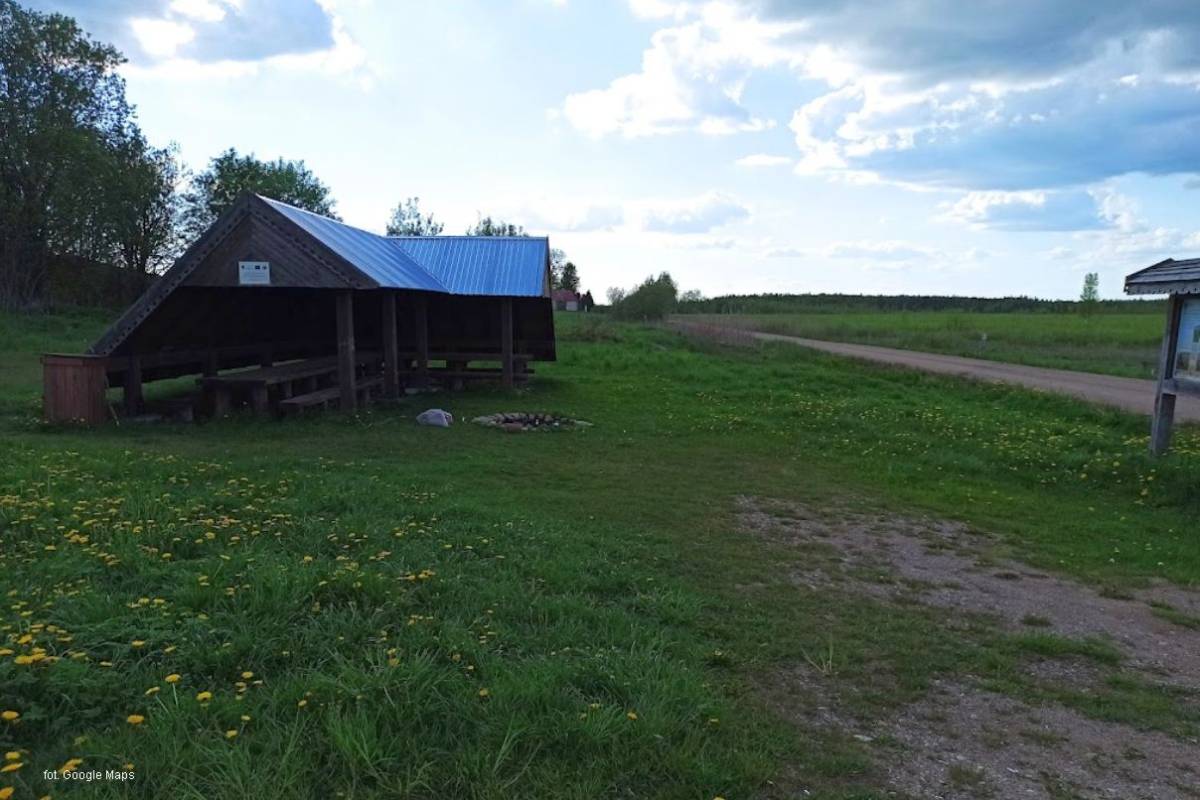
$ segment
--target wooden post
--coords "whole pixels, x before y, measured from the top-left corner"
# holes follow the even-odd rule
[[[219,370],[219,357],[216,349],[210,349],[206,352],[204,361],[203,374],[206,377],[212,377],[217,375]]]
[[[391,400],[399,399],[399,389],[398,336],[395,291],[384,290],[382,301],[383,308],[381,333],[383,339],[384,361],[384,396]]]
[[[357,396],[356,375],[356,363],[353,310],[353,295],[351,290],[338,291],[336,302],[337,314],[338,363],[338,376],[340,392],[340,408],[344,411],[355,411]]]
[[[269,394],[268,387],[264,384],[253,386],[251,390],[251,404],[253,409],[256,414],[265,414],[269,409]]]
[[[514,368],[514,343],[513,306],[511,297],[504,297],[501,302],[501,336],[503,387],[510,389],[515,386]]]
[[[1179,335],[1179,329],[1183,304],[1183,297],[1173,294],[1168,301],[1165,332],[1161,350],[1150,440],[1150,451],[1155,457],[1165,453],[1170,443],[1176,400],[1172,379]]]
[[[138,356],[134,355],[129,358],[129,365],[125,375],[124,386],[124,405],[126,413],[131,416],[139,413],[143,410],[144,402],[143,395],[141,362]]]
[[[417,354],[417,384],[421,386],[428,385],[429,340],[428,317],[427,297],[423,294],[417,294],[415,302],[414,324]]]

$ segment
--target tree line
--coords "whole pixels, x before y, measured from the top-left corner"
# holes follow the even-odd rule
[[[942,311],[988,313],[1035,312],[1055,313],[1082,312],[1161,313],[1163,302],[1154,300],[1099,300],[1095,295],[1083,297],[1081,301],[1049,300],[1023,296],[995,298],[911,295],[789,294],[760,294],[756,295],[733,295],[710,298],[680,299],[677,313],[730,314],[809,313],[920,311]]]
[[[28,10],[13,0],[0,0],[0,308],[27,308],[45,304],[51,264],[68,262],[78,270],[93,264],[112,265],[139,287],[149,277],[164,270],[244,192],[249,191],[339,220],[331,191],[302,160],[264,160],[229,147],[195,174],[182,163],[176,146],[155,147],[138,127],[135,111],[126,99],[124,82],[116,70],[126,60],[114,46],[93,39],[67,15]],[[419,197],[401,200],[386,222],[389,236],[440,236],[445,225],[421,210]],[[559,248],[551,251],[552,287],[579,290],[578,269]],[[527,236],[523,226],[481,214],[465,233],[480,236]]]

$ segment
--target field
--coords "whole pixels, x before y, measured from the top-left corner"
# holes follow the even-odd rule
[[[696,319],[765,332],[832,341],[856,343],[1032,365],[1141,378],[1154,378],[1164,322],[1161,313],[1105,312],[1086,317],[1077,312],[984,313],[959,311],[857,311],[820,313],[778,313],[735,315],[695,315]]]
[[[1125,642],[1059,627],[1055,602],[1010,624],[995,610],[941,607],[885,594],[879,564],[836,552],[836,539],[798,539],[787,532],[802,528],[869,537],[877,526],[940,531],[970,545],[936,555],[988,565],[985,577],[1009,586],[1040,569],[1065,605],[1118,604],[1188,637],[1200,623],[1181,588],[1199,583],[1200,431],[1179,429],[1171,456],[1154,462],[1146,454],[1146,420],[1056,397],[860,364],[781,345],[734,349],[656,329],[561,316],[559,359],[522,392],[479,389],[362,411],[267,423],[242,417],[195,426],[128,424],[87,431],[38,425],[38,352],[78,349],[103,327],[105,314],[61,316],[0,318],[4,377],[0,392],[0,752],[9,753],[0,783],[21,797],[329,798],[856,798],[895,797],[893,764],[914,762],[901,722],[955,686],[1002,703],[1053,710],[1116,732],[1131,771],[1192,744],[1200,733],[1200,699],[1192,682],[1161,680]],[[416,427],[411,417],[435,403],[463,418],[508,409],[556,411],[595,423],[585,431],[512,435],[463,423],[447,430]],[[1072,797],[1071,749],[1039,729],[1020,740],[1049,759],[1033,780],[1050,797]],[[136,778],[69,785],[42,774],[65,765],[132,772]],[[988,775],[972,766],[950,768],[951,796],[980,796]],[[1117,342],[1143,346],[1159,320],[1123,321]],[[1045,335],[1045,320],[1008,322],[1012,346]]]

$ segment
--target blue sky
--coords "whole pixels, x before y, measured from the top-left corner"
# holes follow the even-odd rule
[[[130,59],[123,71],[143,128],[155,143],[175,142],[193,169],[229,146],[265,157],[303,158],[333,190],[339,212],[349,223],[379,231],[397,200],[413,195],[457,233],[483,213],[502,216],[548,236],[579,265],[584,285],[598,294],[668,269],[683,287],[715,293],[820,292],[1077,296],[1085,271],[1100,272],[1102,295],[1119,297],[1122,275],[1162,258],[1200,255],[1200,3],[1184,0],[977,0],[910,0],[904,4],[845,0],[511,0],[64,0],[36,6],[74,15],[93,34],[118,44]]]

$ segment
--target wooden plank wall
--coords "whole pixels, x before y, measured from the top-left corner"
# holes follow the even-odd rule
[[[105,372],[106,358],[95,356],[47,354],[43,358],[43,411],[45,420],[52,423],[79,422],[92,425],[106,422],[110,416],[106,395],[108,384]]]

